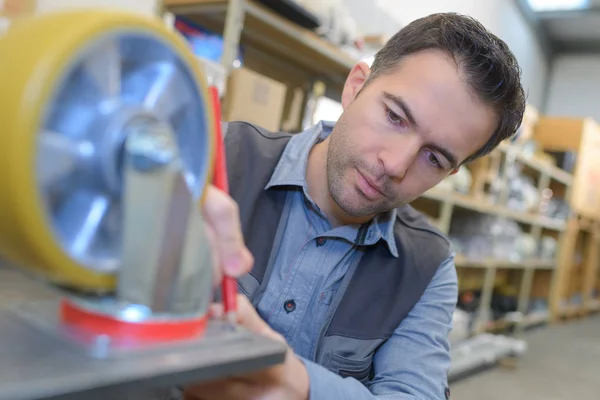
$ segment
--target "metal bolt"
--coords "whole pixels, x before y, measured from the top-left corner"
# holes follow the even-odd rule
[[[142,123],[131,128],[131,132],[128,136],[126,144],[126,155],[130,160],[133,167],[139,171],[150,172],[170,164],[175,158],[177,149],[176,144],[167,128],[163,127],[158,123]]]

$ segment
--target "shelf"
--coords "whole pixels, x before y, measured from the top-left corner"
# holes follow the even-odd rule
[[[535,259],[520,261],[516,261],[492,259],[470,259],[463,256],[459,255],[455,257],[455,264],[457,267],[470,268],[487,268],[510,269],[535,269],[552,270],[555,266],[555,262],[546,260]]]
[[[456,206],[478,212],[508,218],[525,224],[536,225],[548,229],[559,231],[564,230],[566,225],[565,221],[542,216],[525,213],[508,209],[508,208],[488,203],[482,199],[478,199],[458,193],[434,188],[423,194],[421,197],[442,202],[448,202]]]
[[[503,141],[498,147],[498,149],[506,153],[514,154],[515,160],[531,168],[547,175],[552,179],[568,186],[572,184],[573,180],[573,176],[565,171],[553,165],[547,164],[526,156],[517,148]]]
[[[253,1],[245,1],[245,12],[244,23],[241,38],[241,44],[254,47],[272,56],[297,66],[311,73],[316,77],[326,80],[341,87],[344,83],[351,68],[355,65],[357,61],[314,33],[289,21],[265,7]],[[167,10],[173,13],[190,19],[213,31],[223,32],[229,0],[164,0],[164,5]]]

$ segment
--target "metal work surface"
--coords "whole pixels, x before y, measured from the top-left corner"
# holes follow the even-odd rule
[[[212,321],[204,338],[176,345],[167,350],[145,351],[125,356],[105,359],[96,359],[86,354],[84,349],[40,328],[15,312],[15,307],[42,302],[47,308],[58,302],[60,296],[52,290],[17,271],[4,267],[0,261],[0,399],[12,400],[50,398],[71,399],[127,399],[131,393],[136,393],[219,378],[226,375],[243,373],[263,368],[282,362],[286,351],[285,345],[238,329],[234,331],[223,323]]]

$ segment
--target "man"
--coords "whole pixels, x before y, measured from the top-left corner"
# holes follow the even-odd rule
[[[240,289],[249,300],[240,299],[240,323],[255,331],[286,341],[291,348],[284,364],[268,370],[188,388],[189,399],[355,399],[448,399],[447,374],[450,365],[448,335],[457,298],[457,281],[450,242],[407,204],[467,163],[486,154],[515,132],[522,120],[525,98],[517,62],[506,45],[472,18],[450,13],[432,15],[415,21],[396,33],[376,56],[371,67],[359,62],[350,72],[342,93],[343,114],[336,123],[323,122],[297,135],[271,133],[250,124],[235,122],[228,125],[226,140],[231,195],[238,203],[244,240],[255,261],[252,271],[240,279]],[[245,268],[241,258],[229,266],[240,271]]]

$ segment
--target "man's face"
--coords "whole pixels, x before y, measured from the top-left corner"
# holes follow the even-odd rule
[[[370,216],[409,203],[434,186],[458,168],[458,165],[484,145],[496,129],[497,119],[493,111],[479,102],[468,88],[453,61],[442,52],[435,50],[428,50],[405,57],[394,71],[377,77],[362,89],[369,70],[365,65],[355,67],[348,77],[342,98],[344,110],[328,139],[327,174],[330,195],[338,206],[348,215],[354,217]]]

